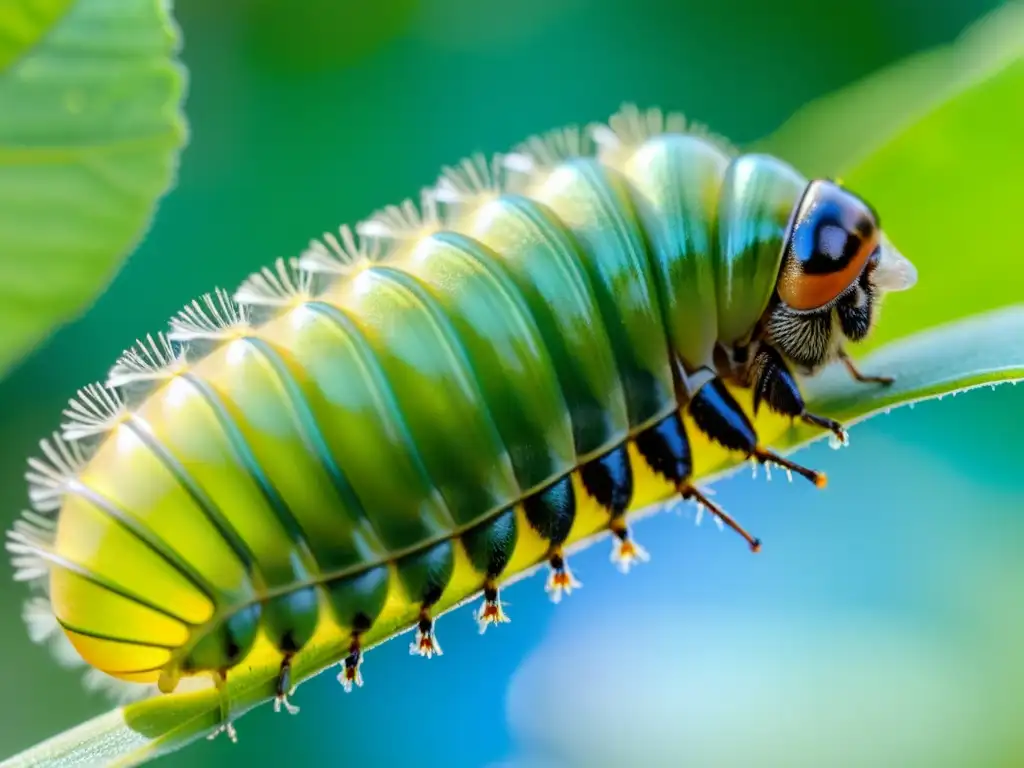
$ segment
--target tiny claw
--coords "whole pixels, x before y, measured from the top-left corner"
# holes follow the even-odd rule
[[[783,468],[795,472],[811,482],[820,489],[825,488],[827,484],[827,478],[825,474],[800,465],[766,449],[757,447],[752,455],[755,460],[765,465],[771,463]]]
[[[289,701],[289,694],[283,694],[275,697],[274,704],[274,711],[279,713],[283,707],[287,713],[291,715],[299,714],[300,708]]]
[[[563,595],[570,595],[573,589],[581,588],[582,584],[575,578],[561,554],[556,554],[551,556],[549,563],[551,570],[545,589],[550,595],[552,602],[560,603]]]
[[[434,630],[434,623],[430,617],[424,611],[421,615],[419,624],[417,628],[415,640],[410,645],[410,655],[419,655],[427,658],[431,658],[435,655],[442,656],[443,652],[436,638]]]
[[[495,586],[488,584],[484,590],[484,601],[477,614],[477,620],[479,627],[480,635],[484,634],[486,630],[491,624],[510,623],[510,618],[504,613],[499,593]]]
[[[804,413],[800,418],[807,423],[829,431],[830,433],[830,444],[834,447],[841,447],[849,444],[849,437],[848,433],[840,423],[832,419],[822,417],[809,413]],[[838,442],[838,446],[834,444]]]
[[[338,674],[337,678],[346,693],[351,693],[354,686],[359,687],[363,687],[363,678],[361,674],[361,666],[363,661],[363,657],[359,649],[357,644],[353,644],[354,648],[344,660],[342,672]]]
[[[642,562],[647,562],[651,559],[649,553],[630,536],[627,528],[623,525],[621,528],[613,527],[615,537],[610,558],[611,562],[616,566],[621,573],[628,574],[632,566]]]

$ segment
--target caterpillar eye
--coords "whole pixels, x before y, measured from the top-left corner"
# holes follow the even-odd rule
[[[833,301],[859,278],[870,259],[879,257],[879,232],[873,212],[865,202],[832,182],[819,180],[810,184],[796,212],[785,248],[777,290],[781,300],[797,311],[808,311],[821,308]]]

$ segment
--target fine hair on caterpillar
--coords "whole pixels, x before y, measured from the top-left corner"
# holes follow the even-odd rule
[[[292,671],[313,644],[332,644],[345,690],[361,685],[363,652],[386,626],[414,630],[410,653],[430,657],[443,653],[435,631],[438,613],[480,595],[479,631],[510,620],[501,602],[501,586],[545,562],[550,572],[545,588],[556,602],[580,586],[567,561],[572,545],[605,530],[611,534],[611,560],[624,572],[648,557],[628,526],[631,513],[654,502],[695,501],[757,551],[762,544],[693,483],[701,451],[735,452],[759,464],[775,464],[824,488],[825,475],[774,453],[760,442],[752,417],[761,407],[847,438],[842,425],[806,410],[798,379],[836,361],[867,386],[883,386],[892,379],[858,371],[844,345],[869,336],[884,295],[912,287],[917,272],[886,238],[873,207],[833,180],[807,178],[780,158],[743,152],[678,115],[625,106],[605,124],[554,130],[492,157],[478,154],[444,167],[434,187],[311,243],[304,252],[258,269],[232,293],[219,288],[183,306],[166,331],[146,336],[114,362],[107,381],[82,387],[27,472],[30,507],[7,534],[15,575],[35,592],[24,609],[31,638],[52,648],[61,664],[88,666],[91,686],[147,696],[210,680],[221,689],[221,730],[234,735],[227,681],[252,655],[271,648],[278,669],[274,707],[291,711]]]

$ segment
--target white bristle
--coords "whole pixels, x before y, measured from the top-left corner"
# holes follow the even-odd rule
[[[80,389],[63,413],[67,420],[61,426],[64,441],[74,441],[93,436],[106,434],[123,419],[126,411],[123,401],[117,391],[99,383],[94,383]]]
[[[452,166],[444,166],[435,189],[437,200],[446,203],[457,203],[468,199],[500,195],[504,190],[504,156],[500,153],[494,155],[489,159],[481,153],[476,153]]]
[[[380,260],[384,252],[380,241],[374,238],[359,237],[347,224],[339,228],[338,237],[331,233],[325,233],[320,241],[312,239],[308,249],[300,256],[299,267],[306,272],[336,275],[345,275],[360,267]]]
[[[53,612],[49,600],[44,597],[36,596],[26,601],[23,606],[22,618],[26,625],[30,639],[33,643],[44,644],[60,631],[59,624]]]
[[[26,601],[23,606],[22,617],[27,627],[29,636],[34,643],[46,646],[60,665],[66,668],[79,668],[86,664],[61,628],[49,600],[45,597],[37,596]]]
[[[521,191],[522,184],[516,182],[522,179],[522,175],[510,172],[505,163],[505,155],[498,153],[488,159],[483,153],[477,153],[462,160],[454,166],[444,166],[435,189],[437,200],[444,205],[445,221],[450,225],[456,217],[499,197],[504,193]]]
[[[44,555],[48,551],[54,535],[52,528],[40,527],[29,521],[26,511],[21,518],[15,521],[11,529],[6,532],[5,550],[11,555],[10,562],[15,571],[14,580],[20,582],[32,582],[45,578],[49,574],[50,566]]]
[[[419,207],[410,198],[397,205],[391,205],[375,213],[368,219],[357,225],[357,232],[364,237],[371,237],[397,241],[418,239],[438,231],[441,226],[434,190],[427,188],[421,191]]]
[[[537,170],[550,169],[572,158],[592,156],[595,148],[590,135],[581,130],[579,126],[572,125],[530,137],[520,144],[512,155],[506,156],[504,162],[507,168],[514,170]]]
[[[32,457],[28,459],[28,471],[24,474],[29,486],[28,492],[33,509],[39,512],[50,512],[59,508],[61,499],[69,484],[76,479],[86,462],[86,457],[80,443],[66,440],[60,433],[54,433],[49,440],[41,440],[39,444],[43,457]]]
[[[157,684],[145,684],[122,680],[111,676],[95,668],[90,668],[83,676],[84,687],[89,691],[103,695],[109,700],[118,705],[124,705],[152,697],[160,693]]]
[[[619,167],[641,146],[651,138],[667,134],[687,134],[697,136],[715,145],[728,156],[735,156],[738,152],[726,139],[713,133],[703,124],[689,122],[680,112],[665,113],[655,106],[642,111],[634,104],[626,103],[604,124],[593,124],[587,130],[598,148],[598,155],[602,161],[614,167]]]
[[[217,288],[212,294],[208,293],[186,305],[171,321],[171,330],[167,337],[171,340],[180,342],[198,340],[222,340],[234,337],[249,327],[248,315],[244,307],[240,305],[223,289]]]
[[[249,276],[234,293],[234,301],[241,305],[277,308],[291,306],[307,301],[312,298],[312,273],[302,269],[298,259],[288,259],[278,258],[271,267],[265,267]]]
[[[106,385],[111,388],[127,386],[140,383],[165,381],[177,375],[187,368],[186,352],[183,346],[175,345],[163,332],[159,332],[155,338],[151,335],[147,335],[145,340],[139,339],[134,346],[124,351],[108,374]]]

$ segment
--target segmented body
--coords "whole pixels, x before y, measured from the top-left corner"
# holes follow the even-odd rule
[[[489,164],[476,157],[446,172],[421,211],[408,204],[383,211],[360,227],[361,242],[348,231],[313,247],[296,266],[280,263],[245,282],[234,300],[220,292],[193,304],[173,320],[170,336],[126,354],[106,386],[87,389],[69,410],[63,434],[44,446],[49,461],[34,463],[30,479],[35,507],[9,537],[21,578],[42,580],[59,627],[87,664],[115,678],[173,689],[181,675],[228,672],[246,659],[261,634],[283,657],[282,694],[286,694],[288,665],[316,633],[350,649],[344,680],[358,682],[359,638],[388,616],[419,615],[414,651],[439,654],[430,609],[484,590],[483,624],[504,620],[497,591],[501,581],[547,558],[555,596],[576,585],[564,562],[564,544],[581,533],[611,527],[623,565],[644,554],[630,539],[624,521],[629,509],[691,489],[692,462],[681,412],[694,391],[749,341],[774,292],[788,224],[809,181],[778,158],[740,154],[673,118],[628,109],[594,131],[598,152],[576,131],[555,132]],[[706,426],[717,417],[714,403],[692,414]]]

